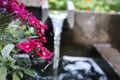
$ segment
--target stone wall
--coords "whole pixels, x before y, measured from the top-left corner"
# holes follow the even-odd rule
[[[119,48],[120,46],[119,42],[120,40],[120,33],[119,35],[120,29],[120,15],[118,14],[102,13],[91,12],[81,11],[76,11],[75,14],[75,23],[74,27],[72,31],[72,38],[74,43],[81,44],[86,46],[90,46],[95,43],[110,43],[114,46],[113,47]]]

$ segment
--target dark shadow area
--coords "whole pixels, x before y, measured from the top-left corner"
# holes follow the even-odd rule
[[[53,51],[54,45],[53,46],[54,42],[54,36],[52,23],[50,19],[51,18],[48,18],[45,23],[48,27],[48,31],[47,29],[45,33],[47,39],[47,43],[45,43],[45,45],[49,50]]]
[[[103,59],[103,58],[100,54],[100,52],[99,54],[95,48],[92,48],[90,52],[92,54],[88,57],[92,57],[95,61],[105,73],[107,75],[108,79],[109,80],[120,80],[120,78],[109,64],[107,63],[105,59]]]
[[[112,46],[116,48],[120,51],[120,43],[119,45],[120,41],[120,33],[119,35],[120,29],[120,21],[119,23],[120,19],[120,16],[115,14],[116,15],[112,15],[110,16],[109,25],[110,23],[108,30],[109,28],[108,32],[110,36],[108,37],[110,37]]]
[[[33,13],[34,17],[35,15],[40,21],[42,18],[42,11],[41,7],[26,7],[27,10]]]

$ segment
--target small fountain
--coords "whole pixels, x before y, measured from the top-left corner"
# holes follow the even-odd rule
[[[92,60],[94,59],[88,58],[72,57],[67,56],[63,56],[62,60],[60,60],[60,45],[61,35],[62,31],[63,23],[65,19],[68,15],[68,13],[66,12],[54,11],[49,13],[48,13],[50,18],[52,22],[54,35],[54,54],[55,52],[53,59],[53,70],[52,74],[53,72],[52,80],[107,80],[107,78],[103,71],[99,68],[99,66]],[[70,25],[72,25],[71,28],[73,27],[73,24]]]
[[[53,59],[53,71],[54,69],[53,74],[53,80],[59,80],[57,79],[58,67],[59,62],[60,48],[59,50],[60,46],[61,34],[64,20],[67,16],[67,13],[66,12],[64,13],[56,11],[53,12],[49,14],[49,15],[52,21],[54,34],[54,51],[55,53]]]

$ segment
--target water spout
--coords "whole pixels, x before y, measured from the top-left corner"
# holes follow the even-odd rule
[[[54,69],[53,74],[53,80],[59,80],[57,78],[58,68],[59,62],[60,48],[61,32],[62,32],[63,23],[66,17],[67,17],[67,13],[66,12],[62,13],[57,11],[53,11],[55,12],[49,14],[50,18],[51,18],[53,27],[54,35],[54,51],[55,53],[53,59],[53,71]]]

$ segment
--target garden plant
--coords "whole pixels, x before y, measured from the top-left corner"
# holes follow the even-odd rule
[[[45,34],[45,30],[49,28],[48,27],[37,19],[33,14],[25,9],[25,5],[23,3],[19,2],[16,0],[0,0],[0,80],[7,80],[5,79],[12,80],[19,80],[24,77],[24,74],[26,74],[30,76],[35,77],[35,71],[30,69],[29,64],[27,61],[25,65],[22,64],[24,63],[20,60],[18,58],[18,60],[13,56],[16,55],[27,54],[30,58],[30,60],[32,60],[39,57],[45,59],[50,60],[53,54],[54,53],[50,51],[43,45],[47,42]]]

